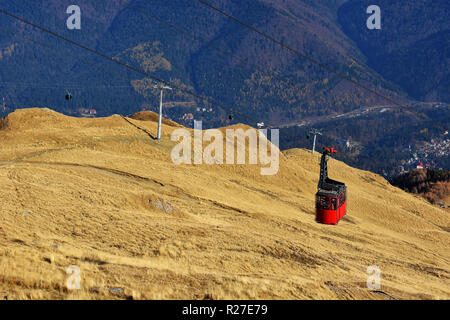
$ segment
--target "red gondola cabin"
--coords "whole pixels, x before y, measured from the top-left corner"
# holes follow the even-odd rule
[[[319,223],[336,225],[346,213],[346,197],[347,189],[344,183],[330,179],[328,176],[327,163],[330,155],[337,152],[337,150],[330,148],[325,148],[321,159],[320,170],[320,176],[318,186],[318,191],[316,195],[316,221]]]

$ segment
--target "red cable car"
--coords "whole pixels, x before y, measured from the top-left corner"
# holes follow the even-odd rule
[[[339,221],[346,213],[346,197],[347,189],[344,183],[330,179],[328,176],[327,163],[330,155],[337,152],[337,150],[330,148],[324,148],[320,166],[320,176],[318,186],[318,191],[316,194],[316,222],[326,224],[336,225]]]

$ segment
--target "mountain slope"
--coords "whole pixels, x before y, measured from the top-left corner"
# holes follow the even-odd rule
[[[272,42],[216,13],[196,1],[129,1],[132,5],[171,24],[202,41],[196,40],[139,11],[126,7],[119,1],[99,0],[80,0],[78,4],[82,9],[82,30],[70,31],[65,28],[65,9],[71,3],[67,1],[36,1],[29,6],[20,1],[0,0],[3,9],[132,65],[164,79],[172,81],[252,117],[274,124],[297,120],[307,115],[346,112],[360,105],[387,103],[383,99],[347,83],[338,81],[335,75],[276,45]],[[18,107],[26,105],[49,106],[67,114],[77,114],[77,109],[91,107],[97,109],[99,115],[130,114],[147,107],[154,110],[158,99],[150,87],[136,89],[132,82],[146,80],[142,75],[131,72],[20,23],[3,15],[0,26],[19,34],[58,48],[111,71],[106,71],[76,60],[67,54],[56,52],[1,31],[0,50],[10,52],[13,45],[14,51],[0,60],[0,82],[6,82],[0,89],[0,96],[5,96],[7,105]],[[235,1],[228,0],[213,3],[219,7],[328,66],[386,95],[405,101],[404,95],[399,88],[388,82],[364,64],[364,56],[343,32],[337,18],[337,9],[342,1],[285,0]],[[170,110],[172,117],[180,119],[192,101],[201,106],[202,102],[176,91],[167,95],[167,101],[187,102],[185,107]],[[225,125],[223,110],[215,110],[210,116],[199,114],[209,126]],[[64,101],[65,89],[73,92],[74,100],[69,103]],[[147,68],[156,58],[165,62],[160,68]],[[213,50],[211,45],[238,57],[236,59]],[[135,48],[144,48],[145,53],[136,59]],[[158,50],[148,49],[150,44],[156,44]],[[248,119],[235,119],[242,122]]]
[[[376,3],[381,9],[382,29],[373,31],[365,27],[367,18],[366,9],[374,1],[364,0],[352,0],[345,3],[338,11],[339,20],[345,33],[354,41],[368,59],[367,64],[386,79],[396,83],[411,96],[418,100],[450,102],[449,88],[450,84],[450,22],[448,18],[450,11],[450,3],[445,0],[417,0],[406,3],[402,1],[381,0]]]
[[[330,176],[348,184],[349,194],[348,214],[336,227],[314,223],[314,196],[319,172],[318,157],[305,150],[291,149],[280,154],[280,170],[276,176],[261,176],[259,166],[206,165],[176,166],[171,162],[170,153],[175,143],[170,140],[170,134],[176,127],[163,125],[163,141],[155,142],[144,131],[156,133],[156,123],[117,116],[94,119],[71,118],[47,109],[29,109],[15,111],[4,120],[0,132],[0,186],[2,193],[0,212],[0,296],[10,298],[171,299],[320,299],[449,298],[449,218],[447,213],[391,185],[378,175],[355,169],[335,160],[330,160]],[[381,293],[372,293],[366,287],[366,268],[376,264],[381,270]],[[65,285],[68,276],[65,271],[71,264],[81,268],[81,290],[68,292]]]

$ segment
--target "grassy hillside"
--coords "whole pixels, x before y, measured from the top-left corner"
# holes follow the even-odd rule
[[[336,227],[314,223],[314,199],[319,171],[318,156],[301,149],[291,149],[280,154],[280,170],[276,176],[260,176],[260,166],[205,165],[175,166],[169,158],[174,142],[169,141],[174,126],[163,126],[163,141],[157,142],[148,136],[156,131],[156,123],[117,116],[94,119],[71,118],[47,109],[29,109],[15,111],[3,121],[0,132],[0,187],[2,191],[0,211],[0,297],[11,299],[126,299],[387,299],[450,299],[449,233],[450,221],[447,213],[391,185],[378,175],[355,169],[335,160],[330,160],[330,175],[348,185],[348,214]],[[376,264],[381,270],[381,292],[372,292],[366,288],[366,268]],[[68,291],[65,285],[68,276],[66,270],[72,264],[81,268],[81,291]]]

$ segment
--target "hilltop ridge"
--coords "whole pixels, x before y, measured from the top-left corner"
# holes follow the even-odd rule
[[[157,123],[118,116],[89,119],[72,118],[46,109],[22,109],[8,115],[0,132],[0,187],[2,191],[0,211],[0,297],[11,299],[127,299],[388,299],[450,299],[449,231],[450,221],[448,214],[421,199],[392,186],[379,175],[356,169],[336,160],[329,162],[330,177],[348,184],[348,215],[336,226],[321,225],[314,221],[314,200],[319,172],[319,155],[303,149],[282,150],[278,174],[271,176],[260,176],[258,165],[174,165],[169,155],[175,143],[169,135],[178,128],[163,124],[163,139],[158,143],[137,127],[156,134]],[[366,289],[367,266],[377,265],[382,271],[379,293]],[[67,291],[67,267],[77,265],[81,271],[81,290]]]

